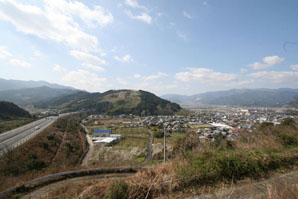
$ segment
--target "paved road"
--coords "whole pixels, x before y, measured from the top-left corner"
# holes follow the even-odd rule
[[[57,115],[56,117],[50,117],[41,119],[23,126],[13,130],[0,134],[0,153],[7,149],[11,149],[21,144],[25,141],[31,138],[36,135],[51,124],[58,119]]]

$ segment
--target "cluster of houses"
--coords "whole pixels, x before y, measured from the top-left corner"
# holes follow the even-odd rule
[[[239,129],[244,129],[251,131],[254,127],[254,125],[264,122],[270,122],[277,126],[281,121],[288,117],[293,117],[285,111],[264,108],[264,109],[257,108],[252,109],[228,108],[226,109],[208,109],[198,110],[191,116],[156,116],[140,117],[132,115],[107,116],[101,115],[92,115],[88,117],[92,119],[113,118],[127,118],[122,123],[125,127],[130,128],[148,126],[154,126],[164,128],[169,132],[186,132],[186,130],[198,125],[208,124],[208,127],[202,128],[197,128],[195,131],[199,134],[201,139],[213,139],[215,135],[220,134],[225,136],[229,139],[233,139],[237,136]],[[121,135],[115,134],[111,134],[111,130],[104,130],[98,129],[95,130],[93,139],[95,144],[102,144],[109,145],[121,139]]]
[[[203,129],[199,129],[198,128],[197,133],[200,134],[199,138],[200,140],[204,140],[208,138],[211,139],[213,139],[215,136],[220,134],[227,137],[228,140],[234,140],[237,135],[238,135],[237,131],[233,130],[234,129],[230,126],[222,123],[212,123],[211,126]]]

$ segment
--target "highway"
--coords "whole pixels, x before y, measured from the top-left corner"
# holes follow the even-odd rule
[[[53,117],[49,117],[38,120],[18,128],[4,133],[0,134],[0,153],[6,150],[7,149],[11,149],[21,144],[27,140],[33,137],[39,133],[59,118],[56,116],[51,116]]]

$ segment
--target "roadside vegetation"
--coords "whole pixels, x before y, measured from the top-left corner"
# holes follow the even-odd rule
[[[247,179],[256,179],[270,175],[275,172],[286,171],[296,169],[298,165],[298,131],[296,122],[290,118],[283,121],[280,125],[276,126],[266,123],[261,124],[254,132],[241,132],[236,140],[228,140],[223,136],[217,136],[213,142],[199,142],[198,135],[190,133],[183,137],[177,138],[172,152],[168,154],[169,160],[166,164],[160,164],[149,169],[139,172],[135,175],[121,180],[110,180],[90,185],[86,185],[83,192],[77,194],[81,199],[92,198],[106,198],[110,199],[123,198],[135,199],[136,198],[153,198],[165,196],[172,198],[190,193],[199,194],[207,190],[213,189],[224,184],[236,184]],[[298,190],[296,185],[294,186],[288,186],[288,190],[277,193],[273,186],[268,188],[268,193],[267,198],[296,198],[295,194]],[[64,198],[72,198],[70,195]]]
[[[0,120],[0,133],[6,132],[19,127],[25,125],[34,121],[38,119],[39,118],[19,118],[21,119],[5,120]]]
[[[0,160],[0,191],[10,187],[24,182],[37,177],[66,170],[76,167],[80,164],[81,158],[87,149],[87,144],[84,130],[80,127],[80,121],[81,119],[79,115],[70,115],[58,119],[55,123],[33,138],[16,148],[5,153]]]

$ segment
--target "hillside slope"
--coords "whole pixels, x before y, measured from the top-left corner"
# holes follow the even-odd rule
[[[44,108],[49,107],[58,108],[67,111],[74,111],[85,110],[89,111],[93,113],[114,115],[123,114],[146,115],[170,115],[177,112],[182,109],[179,105],[160,98],[153,94],[142,90],[137,91],[129,90],[112,90],[102,93],[97,93],[77,92],[77,93],[62,97],[58,97],[52,100],[37,104],[35,105]]]
[[[2,101],[0,101],[0,120],[14,119],[19,118],[30,118],[31,116],[28,112],[14,104],[10,102]]]

